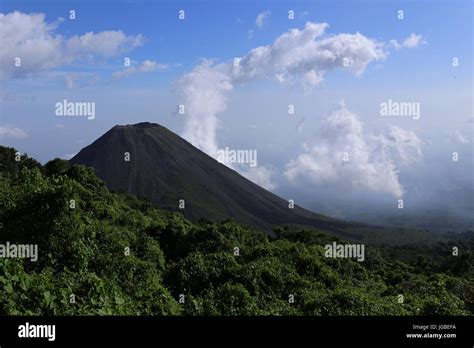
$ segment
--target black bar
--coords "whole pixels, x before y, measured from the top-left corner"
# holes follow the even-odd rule
[[[393,344],[427,345],[431,346],[441,344],[450,346],[462,344],[471,347],[474,341],[474,317],[25,317],[21,316],[9,317],[0,317],[0,346],[4,348],[18,344],[49,344],[53,345],[64,344],[191,344],[283,344],[287,345],[304,344]],[[54,324],[56,336],[54,342],[48,342],[47,338],[18,338],[19,326],[26,323],[39,325]],[[456,334],[456,338],[407,338],[407,334],[431,334],[435,333],[448,334]],[[416,330],[412,325],[419,325]],[[444,329],[437,329],[443,324]]]

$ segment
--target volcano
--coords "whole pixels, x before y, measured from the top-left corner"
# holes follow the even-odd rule
[[[231,219],[237,222],[247,224],[273,235],[274,228],[283,225],[293,225],[313,227],[344,237],[359,239],[346,229],[358,225],[334,219],[314,213],[296,205],[290,209],[288,201],[268,191],[245,178],[235,171],[212,158],[185,140],[161,125],[145,122],[132,125],[117,125],[80,152],[69,161],[73,164],[83,164],[94,169],[97,176],[104,180],[110,190],[130,193],[147,199],[159,208],[181,212],[190,220],[208,219],[217,221]]]

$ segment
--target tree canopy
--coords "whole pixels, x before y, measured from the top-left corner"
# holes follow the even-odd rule
[[[439,253],[428,253],[423,246],[414,247],[413,254],[419,254],[421,258],[405,260],[388,256],[390,249],[367,245],[365,262],[348,259],[332,259],[324,257],[324,245],[334,241],[345,242],[321,231],[279,229],[276,239],[233,221],[188,221],[181,214],[157,209],[148,202],[130,195],[110,192],[92,170],[81,165],[70,166],[66,161],[54,160],[43,166],[24,154],[19,161],[15,161],[16,150],[0,147],[0,220],[3,224],[0,234],[0,242],[38,244],[39,261],[0,258],[0,314],[7,315],[419,315],[472,315],[474,311],[474,281],[472,273],[472,254],[465,253],[454,260],[443,254],[451,246],[438,244]]]

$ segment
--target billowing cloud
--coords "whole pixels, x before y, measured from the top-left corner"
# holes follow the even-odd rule
[[[294,28],[282,34],[270,45],[256,47],[243,56],[230,61],[218,64],[210,60],[204,60],[190,72],[182,76],[177,82],[177,87],[182,96],[185,113],[185,124],[182,136],[209,155],[215,157],[218,150],[217,133],[219,126],[218,114],[226,109],[226,102],[229,93],[237,85],[263,79],[275,79],[281,83],[292,83],[299,80],[306,91],[322,83],[327,72],[336,69],[343,69],[357,76],[362,75],[370,63],[384,60],[387,56],[385,50],[388,45],[358,33],[352,34],[343,33],[335,35],[325,34],[328,24],[307,22],[303,29]],[[354,186],[368,187],[375,190],[381,189],[401,197],[402,188],[398,181],[395,164],[389,159],[380,164],[375,162],[373,148],[376,144],[384,148],[383,153],[389,156],[389,150],[394,151],[393,144],[399,145],[400,139],[410,135],[394,127],[389,138],[369,143],[361,136],[354,138],[355,154],[366,168],[353,169]],[[290,179],[300,174],[298,168],[307,165],[319,173],[324,169],[329,177],[337,176],[335,164],[330,161],[323,144],[321,148],[308,149],[308,153],[300,156],[287,171]],[[327,162],[325,168],[316,168],[312,160],[313,156],[326,156]],[[361,174],[367,173],[372,176],[369,185]],[[262,169],[256,177],[263,177],[269,173]],[[358,120],[349,120],[357,129]],[[407,156],[406,152],[398,155]]]
[[[145,60],[138,66],[137,67],[133,66],[129,67],[124,70],[115,72],[112,75],[113,79],[121,79],[130,75],[137,73],[145,73],[150,72],[161,69],[164,69],[168,66],[157,62],[149,60]]]
[[[319,84],[324,80],[324,76],[327,71],[339,68],[347,70],[356,75],[361,75],[370,62],[386,59],[386,55],[383,49],[383,44],[358,33],[354,34],[323,35],[329,24],[324,23],[314,23],[308,22],[302,30],[295,28],[283,34],[275,40],[273,44],[254,48],[247,54],[229,62],[219,64],[206,60],[179,79],[177,85],[184,98],[183,103],[186,107],[184,137],[193,144],[213,157],[218,147],[216,133],[219,123],[217,114],[225,110],[227,96],[236,84],[255,81],[264,78],[275,78],[281,82],[300,79],[305,89]]]
[[[18,139],[22,139],[28,137],[27,133],[23,130],[19,128],[10,125],[6,125],[4,126],[0,126],[0,139],[7,138]]]
[[[416,135],[413,131],[408,131],[396,126],[390,125],[389,132],[387,135],[370,135],[373,146],[374,153],[381,157],[380,160],[385,161],[392,161],[401,165],[409,165],[415,163],[422,157],[421,146],[423,143]]]
[[[255,23],[259,29],[263,28],[264,25],[266,20],[270,17],[271,13],[271,12],[267,10],[268,11],[264,11],[258,14],[256,18]]]
[[[404,130],[398,127],[392,126],[388,135],[378,135],[366,134],[363,129],[363,125],[357,115],[343,107],[334,111],[327,117],[316,142],[312,144],[304,144],[304,151],[286,165],[285,175],[291,183],[304,183],[312,185],[329,185],[338,186],[342,189],[366,190],[391,194],[395,197],[401,197],[404,191],[398,177],[398,167],[412,163],[420,159],[422,155],[420,149],[421,141],[413,132]]]
[[[227,94],[233,88],[232,81],[232,76],[228,74],[225,70],[214,66],[212,61],[206,59],[192,71],[184,76],[178,81],[178,85],[184,97],[184,109],[186,121],[183,136],[187,140],[211,156],[216,157],[218,148],[217,141],[217,131],[218,123],[217,114],[225,110]]]
[[[385,59],[386,55],[383,50],[383,44],[359,34],[344,34],[322,37],[328,27],[327,23],[312,23],[308,22],[302,30],[292,29],[278,37],[272,45],[262,46],[253,49],[240,59],[240,64],[231,71],[237,82],[265,77],[272,77],[276,74],[285,74],[289,76],[306,76],[307,81],[321,82],[326,71],[339,68],[344,68],[357,75],[362,74],[370,62]]]
[[[53,69],[78,61],[99,58],[110,58],[139,46],[143,44],[144,39],[142,35],[128,36],[121,31],[106,31],[95,33],[89,32],[79,36],[75,35],[68,38],[55,33],[61,20],[51,23],[45,22],[45,15],[41,13],[26,14],[16,11],[8,14],[0,13],[0,40],[2,47],[0,54],[0,80]],[[21,59],[21,67],[15,66],[17,57]]]
[[[303,77],[303,81],[305,92],[311,91],[312,87],[317,86],[324,80],[322,71],[317,71],[313,69],[304,74]]]
[[[411,33],[401,44],[396,40],[391,40],[390,42],[394,48],[398,50],[402,48],[412,48],[417,47],[422,44],[425,44],[426,42],[422,37],[422,35],[413,33]]]

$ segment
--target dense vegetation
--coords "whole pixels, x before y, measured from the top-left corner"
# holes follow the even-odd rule
[[[43,166],[24,155],[16,162],[14,149],[0,147],[0,220],[3,224],[0,234],[0,242],[39,244],[39,258],[37,262],[24,259],[0,259],[0,314],[8,315],[318,315],[471,315],[474,311],[474,288],[472,242],[459,242],[460,256],[451,256],[452,243],[438,243],[430,247],[413,245],[400,248],[366,246],[365,262],[348,259],[332,259],[324,257],[324,245],[338,239],[321,231],[292,231],[281,227],[275,239],[230,221],[217,222],[209,221],[190,222],[178,214],[157,209],[147,202],[128,195],[109,192],[92,170],[82,166],[70,166],[66,161],[54,160]]]

